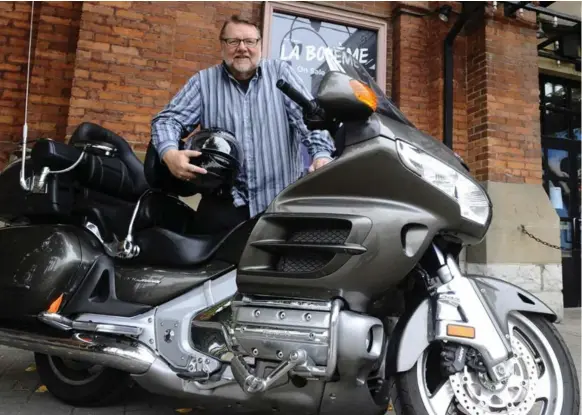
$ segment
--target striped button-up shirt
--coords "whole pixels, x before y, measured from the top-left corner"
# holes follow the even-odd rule
[[[312,159],[331,156],[335,148],[327,131],[309,131],[304,124],[301,108],[278,89],[275,83],[282,78],[310,99],[311,95],[297,74],[286,61],[264,59],[260,62],[258,71],[245,88],[238,83],[222,63],[195,74],[152,121],[152,137],[153,143],[161,158],[170,149],[178,149],[178,140],[189,135],[199,125],[203,128],[223,128],[233,132],[242,145],[244,156],[243,166],[232,191],[235,206],[248,205],[251,217],[264,211],[280,191],[301,177],[304,170],[300,147],[301,142],[305,145]]]

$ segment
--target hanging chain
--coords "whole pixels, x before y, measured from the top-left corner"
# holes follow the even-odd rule
[[[566,252],[572,252],[572,249],[567,249],[557,245],[554,245],[542,240],[529,232],[526,230],[524,225],[520,225],[520,230],[526,235],[537,242],[548,247]]]

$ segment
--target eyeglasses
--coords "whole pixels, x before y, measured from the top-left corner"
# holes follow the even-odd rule
[[[231,38],[224,38],[226,39],[221,39],[230,47],[238,47],[242,41],[243,43],[244,41],[245,46],[249,47],[253,47],[257,46],[258,42],[259,42],[260,38],[247,38],[243,39]]]

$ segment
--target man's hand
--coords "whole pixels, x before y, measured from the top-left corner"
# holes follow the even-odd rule
[[[332,161],[333,160],[327,157],[321,157],[316,159],[315,159],[310,166],[308,171],[311,173],[312,172],[322,167]]]
[[[163,160],[168,167],[171,173],[176,177],[182,180],[190,180],[196,177],[196,173],[203,174],[207,174],[206,170],[190,163],[190,158],[201,156],[200,152],[192,150],[180,150],[172,149],[164,153]]]

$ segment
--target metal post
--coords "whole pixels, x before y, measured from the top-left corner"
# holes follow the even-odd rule
[[[443,97],[444,101],[443,118],[443,143],[452,150],[453,142],[452,138],[453,124],[453,45],[456,37],[464,25],[468,17],[467,8],[464,1],[461,14],[447,35],[444,42],[444,62],[443,66],[444,82],[444,86]]]
[[[443,66],[444,82],[443,97],[444,101],[443,116],[443,143],[452,150],[453,146],[453,57],[453,50],[454,40],[470,17],[472,13],[485,6],[486,2],[462,2],[462,12],[444,40],[444,61]]]

